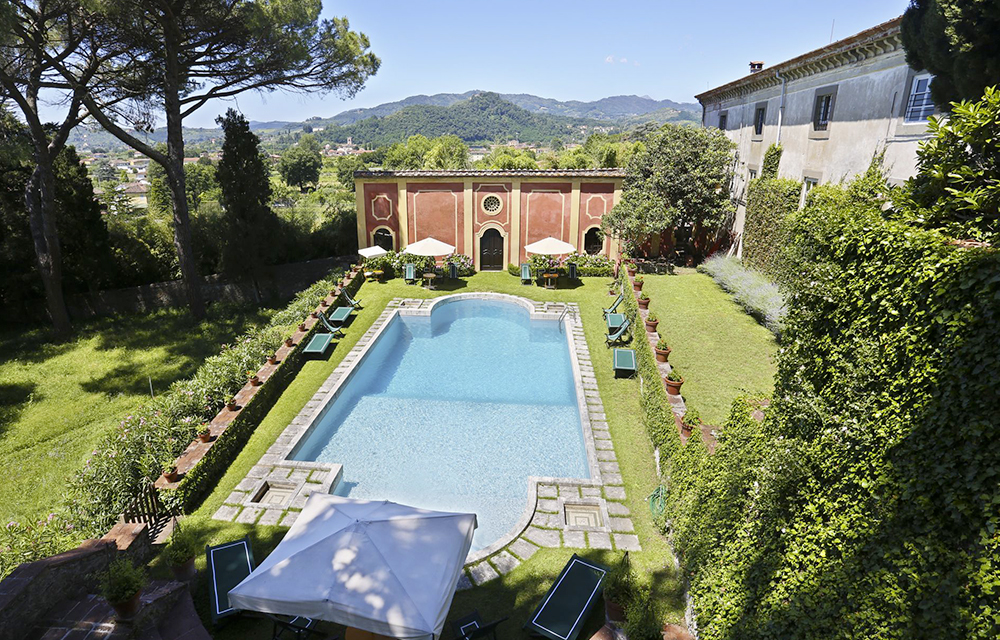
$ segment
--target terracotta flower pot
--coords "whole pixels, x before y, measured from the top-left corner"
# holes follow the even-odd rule
[[[668,357],[672,349],[668,347],[665,351],[654,347],[655,356],[657,361],[664,363],[668,362]]]
[[[267,357],[267,361],[269,365],[274,365],[278,362],[277,361],[276,355],[270,355]]]
[[[198,439],[203,443],[208,443],[212,437],[210,432],[199,432],[197,435]]]
[[[318,318],[318,311],[312,311],[310,315],[311,315],[312,318]],[[304,326],[304,323],[301,323],[303,324],[299,326]]]
[[[239,406],[235,400],[235,399],[228,401],[226,407],[229,411],[237,411],[239,408]]]
[[[691,435],[692,431],[692,426],[682,422],[681,425],[681,431],[684,435],[689,436]]]
[[[321,306],[324,307],[328,307],[330,303],[329,303],[327,299],[324,298],[321,302]]]
[[[115,611],[117,620],[130,620],[137,614],[140,604],[141,589],[131,597],[125,601],[109,603]]]
[[[303,332],[307,330],[305,323],[304,322],[299,324],[298,329],[301,332]]]
[[[656,330],[659,320],[651,322],[647,320],[644,321],[645,327],[647,332],[652,333],[656,332]]]
[[[649,297],[644,299],[640,297],[637,301],[638,307],[641,309],[647,309],[649,305],[650,301]]]
[[[676,381],[669,380],[666,378],[664,378],[664,382],[666,386],[667,392],[671,395],[680,395],[680,390],[684,380]]]
[[[176,580],[183,582],[187,582],[194,578],[196,574],[195,561],[195,557],[192,557],[185,562],[179,565],[171,565],[171,570]]]
[[[633,281],[633,285],[634,291],[639,292],[642,290],[644,283],[643,281]]]
[[[176,467],[172,467],[172,468],[163,472],[163,475],[168,482],[172,483],[177,482],[180,476],[177,471]]]
[[[294,343],[293,339],[289,337],[285,339],[285,345],[288,347],[293,347]]]
[[[252,386],[259,386],[261,383],[259,376],[255,375],[251,377],[250,378],[250,382]]]
[[[634,277],[637,271],[633,268],[626,268],[629,277]]]
[[[626,620],[624,606],[616,602],[606,599],[605,600],[605,611],[607,620],[616,623],[624,622]]]

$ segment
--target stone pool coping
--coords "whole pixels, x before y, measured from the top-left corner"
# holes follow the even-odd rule
[[[561,320],[566,332],[591,479],[569,478],[529,477],[526,506],[518,522],[504,535],[486,547],[469,554],[459,588],[468,588],[507,573],[532,555],[540,546],[612,549],[640,550],[624,500],[625,492],[598,389],[577,305],[573,303],[538,302],[512,295],[486,292],[470,292],[428,299],[393,299],[300,412],[261,458],[213,517],[217,519],[252,524],[278,524],[291,527],[309,494],[318,491],[329,492],[343,472],[340,464],[296,461],[287,458],[315,420],[320,419],[392,318],[397,315],[429,316],[437,305],[464,299],[503,300],[525,308],[532,319]],[[567,500],[574,504],[595,504],[603,515],[603,527],[585,529],[567,522],[562,508]],[[294,494],[280,504],[255,506],[251,501],[266,479],[297,487]]]

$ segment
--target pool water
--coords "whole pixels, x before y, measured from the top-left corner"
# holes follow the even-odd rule
[[[366,499],[385,499],[430,509],[477,513],[479,527],[473,541],[473,551],[487,546],[514,527],[525,509],[529,476],[590,478],[566,333],[556,320],[530,320],[527,309],[509,302],[464,299],[438,303],[431,316],[399,316],[393,317],[343,387],[290,456],[296,460],[342,463],[343,477],[335,494]]]

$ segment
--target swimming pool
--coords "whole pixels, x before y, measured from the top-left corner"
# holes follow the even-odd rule
[[[477,513],[479,523],[472,550],[482,549],[505,534],[517,523],[525,509],[529,476],[590,479],[569,337],[559,321],[532,319],[526,307],[508,301],[461,298],[439,301],[429,316],[394,315],[350,374],[317,415],[288,458],[295,460],[343,464],[343,475],[334,493],[351,497],[385,499],[432,509]]]

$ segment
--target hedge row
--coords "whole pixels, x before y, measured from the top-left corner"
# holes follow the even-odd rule
[[[302,348],[296,348],[291,351],[271,376],[267,378],[257,391],[197,464],[185,473],[175,489],[160,491],[165,502],[181,509],[188,509],[194,506],[199,498],[212,489],[241,451],[258,425],[273,407],[289,384],[298,373],[305,359]],[[344,288],[353,298],[365,279],[359,271]],[[300,341],[300,346],[307,344],[314,334],[323,327],[321,323],[316,323]],[[308,314],[304,313],[296,318],[300,321]]]
[[[990,249],[960,249],[942,235],[884,219],[878,194],[867,174],[846,187],[828,186],[813,189],[807,207],[789,218],[788,251],[790,296],[773,401],[761,425],[748,417],[754,407],[743,398],[735,404],[712,457],[693,447],[675,448],[666,462],[669,489],[667,507],[674,543],[690,581],[700,638],[707,640],[797,638],[948,638],[981,639],[1000,637],[1000,443],[995,426],[1000,403],[1000,253]]]
[[[224,347],[221,353],[206,360],[192,378],[173,384],[169,390],[134,413],[127,416],[101,442],[71,484],[68,505],[72,518],[80,528],[92,535],[102,534],[109,527],[143,486],[155,480],[166,466],[177,457],[192,440],[199,424],[212,419],[232,396],[247,382],[247,370],[257,370],[264,361],[337,284],[341,278],[331,274],[298,294],[286,308],[275,313],[265,327],[251,330]],[[230,427],[213,446],[209,455],[185,477],[182,487],[170,498],[183,507],[212,483],[232,458],[296,372],[300,363],[297,349],[276,375],[268,379]]]
[[[779,280],[781,274],[780,253],[786,242],[783,223],[798,207],[802,184],[796,180],[759,178],[751,181],[748,190],[742,244],[742,260],[746,265],[763,273],[773,280]]]

